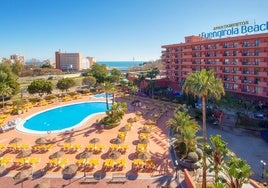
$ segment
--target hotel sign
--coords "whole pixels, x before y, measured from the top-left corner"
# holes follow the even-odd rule
[[[217,26],[213,28],[214,31],[206,33],[207,32],[202,32],[199,36],[203,37],[204,38],[219,38],[233,36],[233,35],[248,34],[258,32],[268,31],[268,21],[265,23],[259,24],[249,25],[249,22],[247,21],[244,21],[240,22],[219,26]]]

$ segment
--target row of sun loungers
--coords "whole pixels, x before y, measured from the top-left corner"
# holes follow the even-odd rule
[[[1,126],[0,128],[0,132],[5,132],[9,130],[15,129],[15,127],[23,120],[19,118],[16,119],[11,121],[10,121],[5,125]]]

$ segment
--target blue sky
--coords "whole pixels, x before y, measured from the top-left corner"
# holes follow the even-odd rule
[[[36,58],[40,60],[49,59],[54,59],[54,54],[59,48],[63,52],[81,52],[83,56],[94,56],[98,61],[109,60],[129,60],[146,61],[159,59],[161,55],[161,45],[184,42],[184,36],[197,35],[203,32],[207,32],[212,31],[214,26],[216,26],[248,20],[251,23],[255,22],[260,24],[268,21],[268,0],[229,0],[221,1],[209,0],[205,1],[197,0],[0,0],[0,57],[7,57],[15,53],[24,55],[26,59]]]

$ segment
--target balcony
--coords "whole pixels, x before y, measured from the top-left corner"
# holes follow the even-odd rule
[[[191,59],[192,57],[192,55],[183,55],[183,58]]]
[[[191,72],[192,70],[192,68],[183,68],[182,71],[187,72]]]
[[[232,70],[223,70],[223,73],[229,73],[232,74],[237,72],[233,70]]]
[[[190,61],[187,61],[183,62],[183,65],[190,65],[194,64]]]
[[[251,74],[249,70],[245,70],[241,73],[244,74]]]
[[[260,62],[257,64],[261,67],[267,67],[268,66],[267,62]]]
[[[261,76],[267,77],[267,72],[259,72],[258,75]]]
[[[259,44],[259,47],[268,47],[268,42],[263,42]]]
[[[267,56],[267,52],[260,52],[258,56],[261,57],[266,57]]]
[[[263,87],[267,87],[267,82],[263,82],[259,81],[258,84],[258,86]]]
[[[190,48],[186,48],[188,49],[183,49],[183,52],[191,52],[193,50]]]

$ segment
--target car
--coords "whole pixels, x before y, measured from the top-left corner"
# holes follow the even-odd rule
[[[255,113],[254,116],[254,118],[259,119],[264,119],[264,114],[259,113]]]

